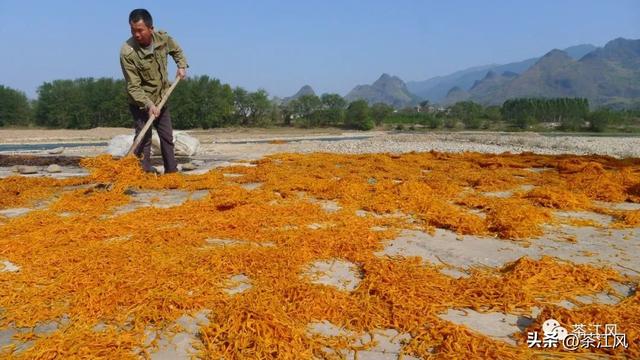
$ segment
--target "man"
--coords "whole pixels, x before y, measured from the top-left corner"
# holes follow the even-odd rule
[[[121,48],[120,55],[120,60],[129,99],[129,107],[133,116],[136,135],[137,136],[150,116],[155,115],[154,125],[158,133],[165,173],[177,172],[177,164],[175,160],[172,127],[169,111],[166,106],[159,110],[156,105],[160,103],[162,97],[170,86],[167,71],[167,55],[171,55],[178,66],[177,75],[183,79],[186,75],[187,61],[179,45],[165,31],[155,31],[150,13],[144,9],[134,9],[129,16],[129,23],[132,35]],[[150,162],[151,140],[151,131],[148,131],[140,144],[134,151],[137,157],[143,156],[141,163],[144,171],[156,173]]]

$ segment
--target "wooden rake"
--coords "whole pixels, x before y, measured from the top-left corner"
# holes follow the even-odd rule
[[[135,139],[131,147],[127,153],[127,156],[131,155],[134,151],[139,145],[147,132],[156,118],[156,116],[152,114],[147,121],[144,126]],[[169,97],[172,92],[181,79],[177,75],[176,79],[165,94],[157,106],[161,111]]]

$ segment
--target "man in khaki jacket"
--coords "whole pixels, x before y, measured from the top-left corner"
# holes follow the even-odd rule
[[[156,106],[170,86],[167,71],[167,56],[171,55],[178,67],[177,76],[184,78],[186,74],[187,63],[181,48],[173,38],[163,31],[155,31],[150,13],[144,9],[134,9],[129,16],[129,21],[132,37],[128,39],[121,49],[120,54],[120,62],[126,82],[130,110],[133,116],[135,129],[137,136],[150,116],[155,115],[154,126],[158,132],[165,173],[177,172],[177,164],[175,160],[172,127],[169,111],[166,106],[160,109]],[[142,155],[142,168],[148,172],[155,172],[150,160],[151,140],[151,131],[148,131],[140,144],[133,152],[138,156]]]

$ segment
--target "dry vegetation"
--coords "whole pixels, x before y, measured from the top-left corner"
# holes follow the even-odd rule
[[[133,349],[144,349],[145,329],[169,327],[179,316],[210,308],[210,324],[200,330],[201,352],[206,358],[247,359],[334,357],[323,350],[326,346],[336,349],[351,347],[349,337],[327,338],[306,333],[308,323],[322,319],[356,332],[390,328],[413,335],[403,352],[425,358],[485,359],[490,358],[527,359],[549,351],[530,351],[522,341],[516,348],[437,317],[451,307],[528,314],[534,305],[543,309],[542,320],[551,316],[565,323],[614,322],[628,334],[630,348],[616,350],[619,356],[640,358],[640,295],[636,294],[615,305],[584,305],[569,311],[554,304],[563,299],[609,290],[609,280],[638,282],[609,269],[570,263],[547,257],[537,260],[523,258],[500,269],[475,269],[469,278],[455,279],[439,272],[437,265],[424,264],[417,258],[381,258],[373,254],[383,248],[382,241],[394,238],[401,229],[414,228],[431,231],[438,226],[462,234],[497,236],[507,241],[531,239],[542,233],[541,225],[555,222],[552,209],[587,210],[615,216],[617,227],[636,227],[640,222],[638,212],[599,208],[594,200],[640,202],[640,161],[597,157],[522,155],[450,154],[433,152],[395,155],[277,154],[258,161],[252,165],[218,169],[203,175],[174,174],[158,177],[141,173],[135,159],[113,160],[106,155],[81,161],[91,172],[90,177],[61,180],[13,177],[0,180],[0,208],[28,206],[48,198],[49,206],[12,219],[0,219],[0,257],[20,266],[20,272],[0,272],[1,327],[27,327],[62,318],[70,320],[52,334],[22,333],[21,341],[35,340],[33,348],[12,355],[18,358],[124,358],[136,356]],[[358,265],[364,278],[352,294],[309,282],[300,271],[313,260],[341,258]],[[130,202],[130,189],[209,190],[209,196],[170,208],[147,207],[116,216],[113,210]],[[237,274],[247,275],[254,287],[240,294],[230,295],[223,291],[226,279]],[[208,238],[239,239],[247,242],[232,246],[205,246]],[[334,212],[324,211],[317,200],[334,200],[341,208]],[[506,198],[486,196],[483,192],[512,191],[514,196]],[[263,185],[248,191],[239,185],[258,182]],[[320,228],[308,228],[311,223],[327,225]],[[222,173],[237,173],[239,177],[225,177]],[[275,246],[251,246],[267,242]],[[522,185],[537,186],[524,191]]]

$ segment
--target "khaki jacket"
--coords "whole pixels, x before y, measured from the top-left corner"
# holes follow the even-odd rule
[[[130,103],[142,108],[148,108],[153,104],[157,105],[170,85],[167,73],[167,55],[171,55],[179,68],[187,68],[188,64],[182,50],[176,41],[164,31],[154,31],[152,35],[152,50],[148,51],[140,47],[133,37],[128,39],[122,47],[120,53],[120,62],[123,74],[126,81],[126,87]]]

